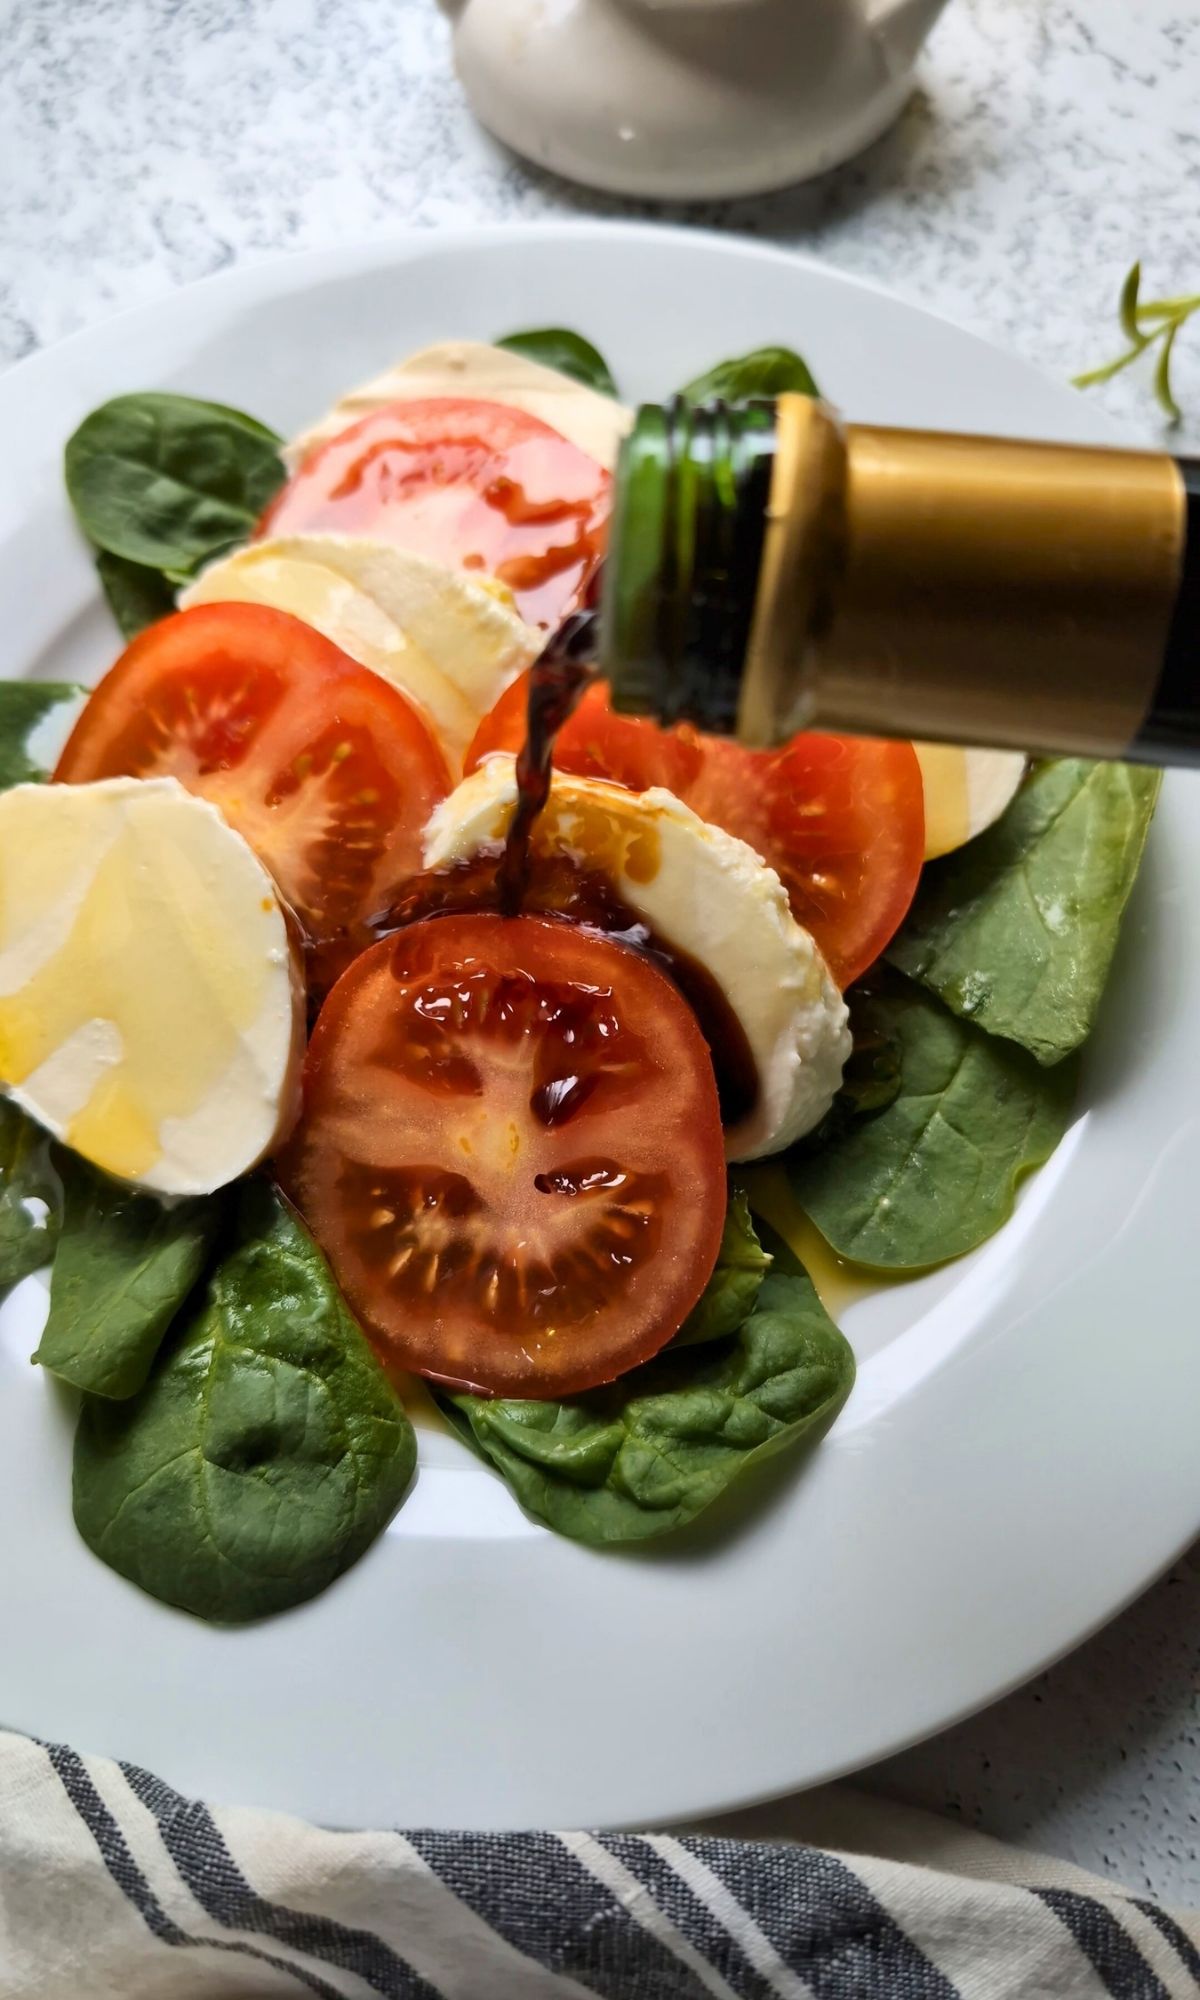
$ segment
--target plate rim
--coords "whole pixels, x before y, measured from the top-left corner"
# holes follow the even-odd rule
[[[656,219],[581,216],[577,218],[540,217],[455,223],[448,225],[395,224],[339,245],[288,246],[252,255],[146,298],[113,308],[59,338],[42,344],[0,368],[0,400],[12,378],[25,380],[44,364],[88,345],[99,334],[157,315],[183,298],[233,292],[297,267],[335,269],[364,262],[383,264],[425,245],[456,249],[514,239],[551,241],[563,235],[615,240],[629,236],[678,243],[681,239],[719,252],[808,271],[818,277],[892,303],[1025,371],[1032,382],[1045,387],[1052,380],[1035,362],[944,313],[935,311],[869,274],[847,271],[810,251],[786,247],[747,231],[660,221]],[[1090,407],[1099,426],[1108,430],[1114,443],[1138,443],[1137,427],[1095,403]]]
[[[547,220],[527,222],[487,222],[442,229],[401,226],[352,242],[319,249],[292,249],[255,258],[110,313],[10,365],[0,377],[0,403],[23,384],[36,375],[69,364],[74,353],[132,323],[171,319],[183,303],[201,293],[208,297],[241,294],[246,301],[299,289],[326,276],[364,274],[398,263],[424,248],[463,252],[477,245],[531,241],[644,239],[680,243],[790,270],[799,267],[839,289],[869,294],[971,343],[984,356],[1001,359],[1044,388],[1048,378],[1032,363],[951,320],[897,294],[875,280],[840,271],[822,259],[741,234],[687,228],[667,223],[605,219]],[[1200,1491],[1196,1494],[1196,1521],[1156,1565],[1113,1598],[1091,1623],[1023,1669],[1009,1675],[932,1723],[919,1721],[907,1735],[892,1735],[859,1755],[810,1768],[799,1781],[795,1776],[736,1792],[722,1791],[717,1801],[698,1806],[695,1793],[655,1817],[676,1819],[768,1801],[858,1768],[952,1726],[1002,1698],[1078,1646],[1120,1612],[1172,1564],[1200,1528]],[[1106,414],[1092,410],[1093,423],[1121,443],[1129,434]],[[609,1825],[645,1823],[645,1813],[607,1817]]]

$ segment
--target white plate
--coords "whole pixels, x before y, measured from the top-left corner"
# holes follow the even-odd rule
[[[208,1797],[289,1808],[326,1822],[452,1825],[643,1823],[790,1790],[875,1759],[993,1698],[1076,1642],[1145,1584],[1200,1527],[1195,1214],[1200,1172],[1200,926],[1196,921],[1200,786],[1180,777],[1167,784],[1072,1132],[999,1238],[952,1269],[851,1307],[844,1321],[862,1364],[856,1392],[830,1438],[807,1463],[781,1463],[756,1510],[703,1546],[636,1556],[588,1553],[538,1530],[449,1436],[422,1434],[420,1480],[391,1530],[344,1580],[311,1605],[249,1631],[212,1630],[146,1599],[88,1555],[70,1523],[70,1405],[28,1362],[42,1294],[30,1279],[0,1317],[0,1721],[146,1764]],[[90,406],[119,391],[160,385],[239,404],[287,432],[402,351],[446,335],[485,337],[545,322],[577,326],[600,344],[631,394],[657,397],[719,357],[771,340],[798,345],[829,395],[858,419],[1100,440],[1110,433],[1091,405],[968,335],[828,270],[737,241],[632,226],[557,225],[411,237],[232,273],[95,328],[0,379],[0,674],[97,673],[116,649],[59,483],[61,443]]]

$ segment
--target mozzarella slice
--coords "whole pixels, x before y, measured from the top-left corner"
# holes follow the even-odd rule
[[[186,792],[176,781],[121,778],[80,785],[21,785],[0,796],[0,1087],[53,1134],[110,1174],[170,1196],[210,1192],[249,1170],[270,1150],[296,1115],[303,1036],[303,985],[284,915],[270,878],[251,850],[212,805]]]
[[[292,614],[322,633],[351,658],[382,675],[419,708],[457,769],[478,723],[477,714],[450,681],[371,597],[332,566],[294,554],[285,542],[265,541],[248,545],[212,565],[179,595],[180,607],[219,602],[257,602]]]
[[[285,463],[293,470],[313,445],[328,439],[382,407],[398,401],[434,397],[469,397],[511,405],[545,422],[610,471],[615,465],[619,443],[632,424],[632,412],[616,401],[556,370],[509,351],[477,341],[442,342],[424,349],[343,396],[321,420],[297,436],[282,452]]]
[[[356,660],[388,679],[422,708],[457,769],[481,718],[540,651],[545,637],[524,622],[497,592],[421,556],[383,542],[352,536],[296,535],[250,544],[213,565],[181,595],[180,604],[236,600],[266,603],[306,620]]]
[[[915,742],[913,746],[921,766],[925,803],[925,860],[933,859],[955,849],[994,823],[1010,803],[1025,774],[1026,759],[1018,752],[962,748],[942,744]]]
[[[489,711],[506,687],[533,662],[545,644],[545,634],[523,622],[503,586],[478,581],[420,555],[383,542],[357,536],[311,535],[277,539],[271,546],[284,558],[317,562],[339,574],[368,598],[457,691],[477,719]]]
[[[698,962],[716,982],[744,1032],[756,1066],[760,1088],[752,1111],[726,1134],[727,1157],[741,1161],[777,1152],[813,1127],[829,1108],[851,1046],[847,1009],[811,936],[794,921],[780,879],[747,844],[704,821],[663,788],[635,794],[604,781],[554,774],[549,802],[534,829],[534,850],[567,853],[586,872],[603,874],[626,905],[663,940]],[[425,833],[425,865],[434,869],[451,867],[504,838],[517,798],[513,758],[499,754],[490,757],[435,809]]]

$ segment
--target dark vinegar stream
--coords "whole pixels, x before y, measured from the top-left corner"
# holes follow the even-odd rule
[[[525,741],[516,762],[517,802],[497,877],[501,912],[514,916],[521,909],[528,880],[531,831],[549,796],[555,737],[573,712],[592,674],[597,647],[597,612],[589,609],[572,614],[553,636],[531,668]]]
[[[596,652],[596,612],[586,610],[570,615],[531,668],[526,739],[516,762],[517,804],[504,841],[484,849],[462,864],[416,877],[375,927],[377,937],[429,917],[470,910],[491,910],[511,917],[525,911],[570,917],[653,960],[688,1001],[711,1051],[724,1125],[736,1124],[752,1110],[760,1090],[757,1069],[743,1027],[707,967],[660,936],[622,900],[615,885],[600,870],[589,870],[565,854],[540,849],[531,842],[534,826],[550,795],[554,740],[590,681]]]

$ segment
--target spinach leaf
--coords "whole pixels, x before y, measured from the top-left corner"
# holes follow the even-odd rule
[[[49,1137],[10,1100],[0,1096],[0,1289],[6,1289],[50,1261],[58,1235],[61,1203],[61,1187],[51,1159]]]
[[[199,1278],[218,1226],[221,1203],[215,1198],[181,1201],[170,1206],[109,1179],[74,1156],[62,1155],[61,1166],[65,1191],[64,1213],[51,1282],[49,1315],[34,1360],[77,1388],[111,1398],[129,1398],[143,1387],[169,1324]]]
[[[65,484],[79,523],[95,547],[128,562],[158,571],[190,572],[229,546],[246,538],[286,476],[274,434],[251,418],[225,406],[159,391],[119,396],[91,413],[70,438],[65,449]]]
[[[716,1501],[747,1468],[789,1446],[815,1443],[832,1422],[854,1383],[854,1362],[849,1346],[823,1309],[810,1280],[786,1253],[779,1261],[793,1266],[763,1278],[754,1309],[732,1338],[700,1349],[672,1347],[616,1383],[564,1403],[490,1400],[460,1394],[439,1396],[461,1436],[502,1475],[527,1512],[559,1533],[590,1545],[634,1542],[662,1535],[685,1525]]]
[[[265,1182],[252,1181],[241,1192],[232,1240],[195,1305],[178,1320],[143,1391],[129,1402],[85,1397],[74,1449],[74,1513],[82,1537],[101,1559],[152,1595],[209,1619],[238,1623],[295,1605],[322,1590],[363,1553],[401,1503],[415,1467],[415,1439],[402,1407],[336,1288],[327,1265],[295,1214]]]
[[[830,1109],[815,1128],[796,1142],[796,1154],[818,1152],[864,1117],[872,1117],[895,1101],[901,1090],[901,1053],[898,1043],[885,1027],[883,1016],[875,1006],[881,974],[873,969],[845,992],[849,1013],[853,1047],[844,1067],[842,1080]]]
[[[57,740],[43,753],[38,738],[44,724],[48,735],[57,738],[59,722],[63,739],[74,708],[81,702],[84,690],[70,684],[27,681],[0,681],[0,790],[47,777],[61,745]]]
[[[148,626],[169,615],[175,609],[175,592],[171,581],[163,572],[102,550],[96,555],[96,569],[107,601],[122,635],[128,640]]]
[[[604,358],[594,346],[580,335],[567,329],[549,328],[514,333],[496,341],[497,346],[554,369],[603,394],[616,398],[616,384]]]
[[[702,1295],[671,1344],[676,1347],[711,1341],[733,1335],[753,1309],[764,1276],[773,1259],[762,1249],[755,1231],[746,1194],[741,1189],[731,1188],[721,1246],[715,1268]]]
[[[787,392],[816,397],[821,392],[802,357],[786,347],[768,346],[717,364],[685,386],[680,394],[691,404],[718,399],[732,403],[774,398]]]
[[[879,1269],[923,1269],[962,1254],[990,1236],[1011,1213],[1017,1183],[1028,1170],[1047,1160],[1070,1120],[1075,1071],[1072,1063],[1044,1071],[1021,1048],[986,1035],[950,1012],[918,987],[897,979],[876,991],[870,1006],[881,1033],[899,1045],[902,1086],[893,1101],[874,1116],[859,1118],[815,1155],[794,1147],[784,1160],[795,1195],[831,1247],[842,1256]]]
[[[1121,918],[1136,876],[1162,777],[1153,769],[1070,759],[1044,763],[1033,772],[997,824],[960,850],[926,867],[912,912],[886,955],[900,969],[936,993],[954,1012],[1029,1049],[1042,1064],[1054,1064],[1081,1045],[1092,1029],[1115,947]]]

